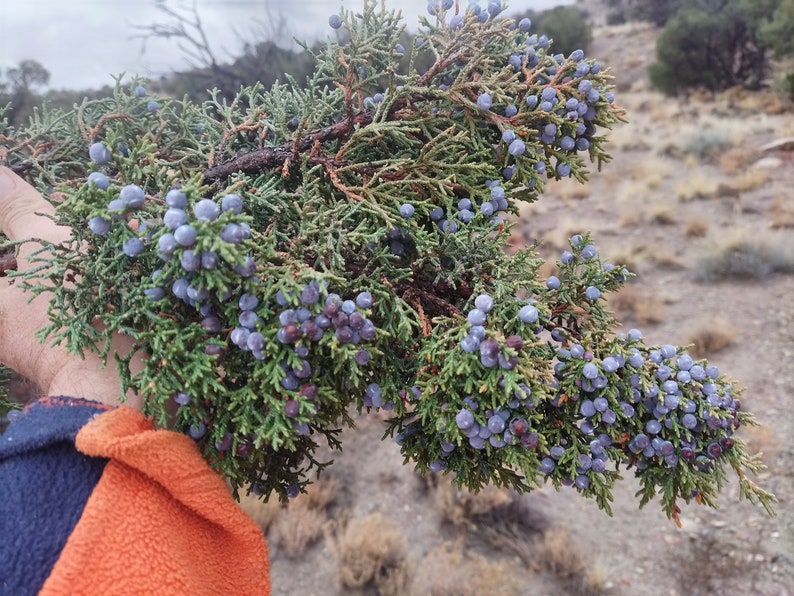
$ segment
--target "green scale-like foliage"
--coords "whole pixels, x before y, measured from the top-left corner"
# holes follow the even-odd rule
[[[618,337],[602,296],[619,288],[629,272],[601,262],[587,236],[574,238],[560,266],[559,286],[537,278],[542,261],[532,245],[510,256],[504,251],[519,202],[537,200],[547,179],[569,176],[586,182],[588,161],[599,167],[609,159],[601,132],[624,119],[612,96],[607,72],[580,52],[553,56],[545,40],[510,20],[470,12],[424,20],[413,47],[403,51],[399,18],[369,2],[362,14],[342,13],[344,43],[329,41],[308,81],[244,89],[228,104],[213,94],[204,104],[145,96],[138,83],[117,86],[113,98],[86,102],[71,113],[40,113],[26,130],[0,130],[9,144],[10,163],[57,201],[58,218],[73,229],[72,241],[40,253],[41,268],[24,277],[29,290],[51,295],[50,322],[41,339],[65,343],[74,353],[95,349],[106,356],[112,333],[128,333],[145,356],[143,369],[130,368],[131,357],[117,358],[124,391],[143,393],[145,413],[194,437],[209,461],[229,478],[231,485],[287,495],[309,482],[309,471],[327,466],[314,455],[321,440],[339,449],[339,432],[357,412],[381,407],[393,412],[387,430],[418,469],[450,472],[458,483],[475,489],[492,482],[526,492],[548,479],[556,486],[571,484],[609,511],[610,489],[624,466],[641,476],[643,503],[660,490],[667,515],[677,515],[676,499],[696,498],[712,505],[727,465],[739,471],[747,496],[769,505],[773,497],[746,481],[743,470],[759,469],[732,430],[752,418],[740,411],[731,383],[702,363],[672,391],[683,406],[666,409],[659,369],[667,365],[676,376],[683,349],[645,347],[638,332]],[[181,191],[186,199],[185,216],[196,231],[195,241],[170,246],[166,198]],[[243,209],[225,208],[202,220],[192,210],[203,198],[224,206],[232,194],[241,197]],[[493,416],[502,416],[507,433],[474,432],[456,419],[465,409],[484,430]],[[483,293],[493,300],[485,325],[473,329],[466,319]],[[107,204],[135,188],[141,187],[145,202],[111,211]],[[656,450],[637,446],[647,421],[660,420]],[[88,147],[101,141],[112,153],[107,164],[91,163]],[[583,414],[582,404],[603,397],[611,413]],[[139,255],[126,256],[121,245],[137,237],[144,242]],[[681,421],[687,399],[698,425],[688,431]],[[93,169],[108,177],[106,184],[86,181]],[[588,363],[599,371],[594,381],[585,377]],[[231,227],[241,233],[234,240],[221,236]]]

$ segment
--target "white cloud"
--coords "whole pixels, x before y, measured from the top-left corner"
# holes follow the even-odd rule
[[[174,42],[150,41],[145,54],[141,55],[141,41],[132,37],[137,33],[134,25],[148,25],[162,18],[157,8],[158,0],[30,0],[26,2],[9,2],[0,21],[0,70],[13,66],[25,59],[35,59],[51,72],[50,86],[54,88],[93,88],[112,83],[111,75],[124,73],[154,76],[185,67],[184,57]],[[361,11],[365,0],[197,0],[197,6],[211,43],[220,57],[237,55],[245,41],[252,41],[255,34],[263,29],[259,25],[272,15],[279,12],[287,18],[287,38],[312,39],[329,33],[327,17],[342,6],[349,10]],[[426,14],[427,0],[392,0],[386,5],[401,10],[409,28],[416,22],[419,14]],[[510,5],[510,11],[539,10],[560,3],[569,3],[574,0],[514,0]],[[165,1],[169,7],[191,6],[190,2]],[[468,0],[460,0],[460,6],[468,6]]]

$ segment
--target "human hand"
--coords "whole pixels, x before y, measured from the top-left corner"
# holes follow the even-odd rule
[[[37,384],[46,395],[79,397],[113,405],[120,404],[120,379],[114,367],[104,368],[98,354],[86,353],[84,358],[69,353],[65,347],[42,344],[35,338],[35,332],[48,323],[47,314],[48,298],[46,294],[39,295],[29,302],[31,295],[24,292],[11,278],[0,277],[0,362]],[[20,246],[17,256],[17,267],[20,272],[32,267],[28,257],[41,246],[37,240],[59,243],[68,239],[71,233],[68,227],[58,225],[45,215],[54,215],[55,209],[33,187],[6,167],[0,166],[0,231],[13,241],[32,239]],[[132,349],[132,338],[116,335],[111,344],[111,353],[126,354]],[[140,410],[142,403],[140,396],[128,393],[124,404]],[[140,357],[136,356],[131,364],[133,371],[141,367]]]

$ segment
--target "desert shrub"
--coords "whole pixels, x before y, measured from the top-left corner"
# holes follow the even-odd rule
[[[687,134],[683,139],[681,149],[685,155],[694,157],[703,161],[713,162],[733,146],[734,140],[730,132],[719,127],[710,127],[706,128],[700,127],[696,130]]]
[[[257,494],[253,492],[243,493],[238,495],[241,508],[258,524],[263,531],[267,531],[273,522],[284,510],[284,504],[275,499],[267,501],[260,499]]]
[[[357,590],[365,589],[370,590],[381,596],[396,596],[404,593],[411,576],[413,567],[407,552],[407,541],[394,522],[378,512],[362,518],[352,519],[334,546],[338,559],[338,578],[342,588]]]
[[[569,532],[563,528],[555,528],[544,533],[542,543],[542,553],[540,557],[542,564],[551,574],[564,578],[574,578],[582,575],[584,568],[584,564],[581,551],[578,545],[572,538]]]
[[[687,176],[676,183],[673,189],[674,196],[680,201],[685,202],[694,200],[714,198],[720,194],[720,185],[714,176],[709,176],[700,168],[689,172]]]
[[[736,193],[745,193],[754,191],[763,187],[770,180],[771,175],[768,170],[761,168],[751,168],[740,173],[728,182],[729,194]]]
[[[718,2],[697,1],[679,10],[667,23],[656,42],[657,61],[648,68],[652,84],[658,89],[670,95],[691,88],[704,88],[715,91],[738,85],[753,88],[758,88],[764,79],[768,65],[767,51],[758,38],[753,23],[741,0],[726,0]]]
[[[630,19],[646,21],[650,22],[657,26],[662,27],[670,20],[685,3],[681,0],[628,0],[628,8],[627,12]]]
[[[444,543],[429,553],[422,561],[414,588],[414,594],[429,594],[433,596],[478,596],[485,593],[497,596],[512,596],[519,593],[525,585],[511,562],[490,560],[475,552],[465,551],[458,545]]]
[[[586,50],[592,41],[593,37],[592,25],[587,17],[586,13],[579,8],[572,6],[558,6],[542,12],[530,12],[524,15],[519,15],[515,18],[519,19],[523,16],[531,18],[538,33],[546,36],[552,40],[555,51],[567,55],[578,49]]]
[[[670,205],[661,205],[652,208],[647,214],[647,218],[650,223],[657,225],[675,225],[678,221],[677,213]]]
[[[693,217],[687,221],[684,230],[684,235],[691,237],[703,237],[707,235],[709,228],[709,223],[707,219],[703,217]]]
[[[786,196],[777,197],[770,206],[769,211],[772,219],[770,224],[772,228],[778,229],[785,228],[794,228],[794,207],[786,194]]]
[[[769,46],[778,58],[790,56],[794,53],[794,0],[764,0],[766,1],[757,3],[766,15],[772,15],[760,22],[759,30],[761,39]],[[794,72],[786,76],[787,81],[794,81]]]
[[[738,330],[730,321],[720,317],[709,317],[708,319],[694,326],[687,336],[687,343],[691,345],[691,351],[694,355],[699,356],[706,354],[715,354],[735,344],[737,340]]]
[[[760,536],[740,542],[726,538],[723,533],[709,528],[704,528],[699,532],[692,534],[686,544],[678,551],[674,568],[681,589],[694,596],[708,596],[715,593],[755,591],[755,580],[765,574],[763,563],[765,557],[761,555]]]
[[[323,479],[312,485],[306,492],[291,500],[287,506],[272,521],[268,535],[268,540],[283,551],[289,558],[298,558],[303,556],[307,548],[324,534],[324,530],[329,520],[328,508],[335,498],[338,491],[338,483],[333,479]]]
[[[433,496],[434,504],[440,513],[441,519],[452,524],[457,527],[464,528],[473,526],[477,517],[511,502],[512,498],[507,490],[494,487],[489,487],[476,493],[456,486],[446,478],[442,478],[434,483],[434,492]]]
[[[624,24],[628,21],[624,10],[614,10],[607,13],[606,24],[612,26]]]
[[[663,319],[665,309],[661,301],[653,295],[645,292],[633,286],[628,286],[610,298],[609,305],[620,317],[634,321],[638,324],[642,325],[660,323]]]
[[[696,280],[706,282],[730,279],[763,279],[774,273],[794,273],[794,250],[787,236],[777,235],[760,235],[751,230],[735,230],[729,233],[724,233],[704,244],[693,259],[693,269]]]

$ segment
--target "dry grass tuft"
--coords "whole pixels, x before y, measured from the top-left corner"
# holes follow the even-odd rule
[[[240,493],[240,507],[266,532],[278,515],[285,509],[285,505],[281,503],[276,499],[271,499],[267,502],[263,501],[260,497],[252,493],[245,495]]]
[[[794,228],[794,206],[788,196],[786,197],[779,197],[774,200],[770,206],[769,211],[771,218],[770,226],[774,229],[779,229]]]
[[[323,527],[328,520],[327,514],[323,511],[302,507],[296,507],[277,517],[271,526],[268,536],[269,543],[277,547],[287,556],[294,559],[303,556],[308,546],[323,535]]]
[[[332,546],[338,557],[338,579],[343,589],[363,590],[383,596],[394,596],[405,594],[412,571],[412,565],[408,555],[407,540],[394,522],[379,513],[374,513],[362,518],[352,519],[342,534]]]
[[[605,588],[605,574],[599,564],[592,563],[586,564],[579,546],[572,538],[569,532],[563,528],[556,528],[545,532],[538,556],[546,572],[556,577],[558,581],[564,588],[563,592],[567,594],[575,594],[579,596],[596,596],[603,593]]]
[[[332,479],[325,479],[317,482],[309,487],[307,493],[300,495],[291,501],[281,514],[274,519],[270,527],[268,538],[271,543],[281,549],[289,558],[297,558],[302,556],[308,546],[322,536],[323,530],[329,519],[327,509],[332,502],[338,491],[338,483]]]
[[[649,195],[647,185],[641,180],[630,180],[628,181],[616,181],[614,185],[617,189],[614,195],[617,202],[623,205],[628,205],[631,210],[636,210],[637,204],[645,201]],[[609,187],[614,187],[611,183]]]
[[[632,166],[627,174],[629,180],[641,183],[644,188],[652,190],[659,188],[666,179],[673,175],[673,169],[670,163],[657,157],[649,159],[645,159]]]
[[[729,347],[735,343],[737,334],[737,329],[731,322],[723,318],[717,317],[709,320],[695,327],[690,333],[686,343],[691,344],[693,348],[689,349],[693,356],[700,358],[714,354]]]
[[[580,183],[573,178],[568,178],[557,181],[550,181],[547,183],[546,190],[548,196],[556,196],[563,200],[579,200],[588,198],[591,193],[591,189],[589,185]]]
[[[622,213],[618,221],[618,226],[622,228],[632,228],[636,227],[639,222],[639,218],[636,212],[634,211],[627,213]]]
[[[551,251],[558,254],[562,251],[570,248],[569,239],[576,234],[583,232],[582,221],[575,222],[574,220],[566,218],[561,221],[552,229],[543,234],[541,238],[543,249]]]
[[[771,175],[769,170],[761,168],[750,168],[731,180],[727,185],[737,193],[751,192],[764,186],[770,179]]]
[[[491,549],[487,551],[492,558],[499,552],[512,553],[518,557],[518,563],[512,563],[510,567],[477,557],[466,557],[460,545],[454,548],[448,544],[424,561],[417,579],[425,575],[427,566],[432,565],[437,569],[430,593],[436,595],[499,593],[514,594],[523,593],[512,586],[493,582],[491,573],[497,573],[502,569],[514,569],[510,576],[515,578],[517,568],[532,575],[533,585],[544,594],[541,583],[552,581],[558,585],[552,592],[592,596],[602,593],[606,582],[605,575],[598,565],[586,565],[576,544],[567,532],[557,528],[551,529],[547,518],[529,507],[525,498],[511,493],[506,502],[500,493],[495,499],[493,495],[478,504],[468,501],[465,510],[457,509],[456,513],[462,521],[457,525],[470,528],[469,532],[461,537],[461,542],[474,538],[486,540]]]
[[[585,576],[581,592],[582,596],[595,596],[604,593],[607,589],[609,575],[601,564],[594,564],[589,567]]]
[[[670,270],[686,268],[685,266],[678,256],[661,250],[654,253],[651,259],[657,267]]]
[[[761,537],[757,532],[753,538],[740,542],[726,538],[722,532],[705,529],[691,537],[687,547],[680,549],[674,566],[679,584],[683,591],[694,596],[720,594],[757,593],[749,587],[755,586],[756,578],[761,578],[763,574],[768,573],[765,568],[766,555],[762,554]]]
[[[703,237],[707,235],[709,228],[708,220],[702,217],[689,219],[684,229],[684,234],[689,237]]]
[[[723,233],[717,238],[702,247],[694,259],[694,272],[696,280],[709,282],[730,279],[762,279],[774,273],[794,273],[794,245],[787,236],[759,234],[757,230],[738,229],[731,232]]]
[[[475,525],[475,518],[512,502],[511,494],[507,490],[491,486],[487,487],[478,493],[472,492],[465,488],[457,488],[446,476],[438,477],[434,495],[434,503],[441,515],[442,519],[451,523],[456,527],[470,527]]]
[[[585,565],[578,544],[573,541],[568,531],[563,528],[555,528],[544,533],[539,558],[546,571],[559,578],[568,579],[581,577],[585,571]]]
[[[479,596],[483,594],[498,596],[512,596],[521,593],[522,582],[513,562],[501,561],[490,561],[481,555],[464,551],[460,544],[454,544],[447,542],[428,553],[422,562],[412,594],[429,594],[433,596]]]
[[[494,547],[501,550],[511,551],[517,555],[528,568],[538,572],[541,568],[539,563],[537,543],[548,527],[548,519],[530,508],[520,497],[513,495],[510,501],[492,508],[484,513],[473,517],[477,530],[478,535],[484,537]]]
[[[681,144],[680,149],[685,155],[694,157],[699,161],[716,162],[720,156],[734,146],[735,133],[724,126],[718,126],[712,127],[707,124],[708,128],[702,128],[701,125],[694,131],[685,136]]]
[[[768,425],[760,424],[756,426],[750,426],[746,425],[742,427],[742,432],[747,447],[747,451],[753,453],[762,453],[764,456],[764,460],[769,466],[782,455],[783,447],[783,442],[779,440],[775,437],[774,429]]]
[[[740,146],[731,148],[721,154],[718,160],[718,168],[727,175],[733,175],[735,172],[744,170],[756,161],[760,157],[757,152],[748,151],[746,146]]]
[[[763,113],[771,115],[783,114],[791,111],[791,101],[785,97],[785,95],[772,89],[753,91],[742,90],[737,88],[723,92],[723,96],[730,104],[732,108],[751,112],[757,114]]]
[[[709,199],[718,196],[720,186],[714,178],[708,176],[700,171],[697,171],[686,178],[676,185],[673,192],[675,196],[679,201],[686,202],[699,199]]]
[[[649,212],[647,217],[649,223],[657,225],[674,225],[678,220],[675,210],[669,205],[662,204],[655,207]]]
[[[653,296],[642,292],[633,286],[626,286],[617,293],[610,295],[608,302],[610,309],[616,314],[618,319],[624,322],[632,321],[642,325],[660,323],[664,315],[664,307],[661,301]]]

